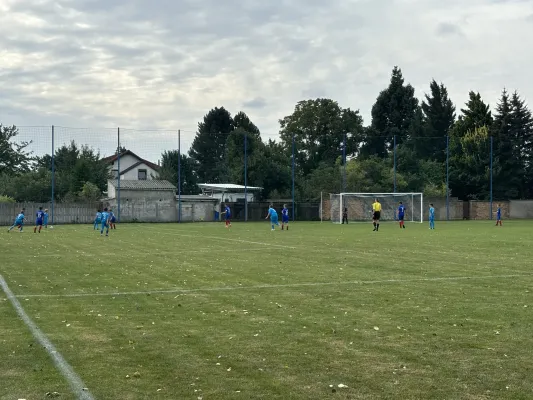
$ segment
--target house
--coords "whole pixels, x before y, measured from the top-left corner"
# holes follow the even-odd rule
[[[144,159],[138,156],[130,150],[125,150],[120,155],[120,170],[118,172],[119,164],[119,156],[116,154],[112,156],[104,158],[102,161],[106,162],[109,166],[110,173],[113,178],[117,179],[120,171],[120,179],[123,180],[150,180],[159,178],[159,174],[160,166]]]

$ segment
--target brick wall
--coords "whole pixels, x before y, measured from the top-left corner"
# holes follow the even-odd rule
[[[490,220],[490,202],[486,201],[470,201],[470,220]],[[493,202],[492,210],[493,214],[492,218],[495,219],[496,217],[495,213],[496,213],[498,205],[499,203],[501,206],[502,214],[502,218],[506,219],[509,218],[509,201],[503,201],[501,202]]]

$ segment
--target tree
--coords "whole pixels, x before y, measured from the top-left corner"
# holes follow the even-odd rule
[[[190,195],[197,194],[200,192],[196,175],[195,176],[194,165],[191,159],[187,155],[183,154],[180,156],[178,150],[172,150],[166,151],[162,154],[162,163],[160,171],[160,179],[169,181],[178,188],[178,157],[180,157],[181,182],[181,193],[185,195]]]
[[[510,135],[514,143],[514,155],[521,166],[520,176],[523,177],[520,192],[520,197],[525,198],[530,198],[533,194],[533,119],[531,111],[527,106],[524,100],[522,100],[516,91],[511,97],[510,104],[511,108],[509,125]]]
[[[90,182],[85,182],[79,195],[81,199],[88,201],[97,201],[101,198],[102,194],[98,186]]]
[[[317,99],[298,102],[292,114],[279,120],[281,141],[288,154],[291,153],[293,134],[297,151],[295,161],[299,169],[305,176],[322,164],[333,166],[342,152],[345,134],[347,139],[346,148],[347,155],[355,155],[363,133],[363,122],[358,110],[345,109],[340,107],[337,102],[329,99]]]
[[[463,200],[483,200],[488,198],[489,191],[490,155],[490,144],[489,131],[487,127],[483,126],[466,133],[464,136],[454,136],[452,139],[455,150],[450,158],[450,187],[454,195]]]
[[[0,123],[0,174],[15,174],[29,171],[32,160],[32,153],[27,150],[27,147],[32,143],[26,141],[18,142],[14,141],[19,132],[16,126],[4,126]]]
[[[195,170],[199,181],[206,183],[221,183],[222,179],[226,174],[226,159],[225,155],[227,138],[229,133],[233,131],[234,127],[234,123],[229,112],[224,107],[211,109],[204,117],[203,122],[198,123],[198,130],[189,152],[189,156],[194,164]]]
[[[414,94],[414,88],[409,84],[405,85],[401,69],[394,67],[388,88],[380,92],[375,103],[372,108],[372,120],[370,128],[367,130],[361,152],[364,157],[375,155],[379,157],[385,157],[393,148],[394,137],[396,136],[396,143],[401,144],[408,136],[409,129],[418,109],[418,101]]]
[[[521,155],[522,146],[513,131],[513,124],[512,108],[509,96],[505,88],[497,105],[491,132],[493,138],[493,184],[493,194],[496,199],[515,199],[521,196],[522,186],[524,174],[524,165]]]
[[[444,162],[446,157],[446,139],[455,122],[455,107],[448,95],[446,87],[442,84],[439,85],[434,79],[430,84],[430,94],[426,94],[421,106],[423,114],[424,129],[422,131],[423,137],[416,137],[412,139],[416,141],[417,152],[418,156],[425,159],[429,159],[441,162]]]
[[[491,127],[493,120],[489,105],[484,103],[479,93],[471,91],[469,94],[469,99],[466,104],[466,108],[461,109],[461,114],[451,133],[456,136],[462,136],[477,129],[484,127]]]

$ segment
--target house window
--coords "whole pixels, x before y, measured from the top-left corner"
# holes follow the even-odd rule
[[[147,180],[147,170],[143,169],[139,169],[138,172],[138,180]]]
[[[118,172],[119,171],[115,169],[113,170],[112,171],[112,175],[114,179],[117,179],[119,175]]]

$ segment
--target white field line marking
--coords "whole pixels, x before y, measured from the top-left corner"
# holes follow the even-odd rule
[[[121,292],[95,293],[50,294],[23,294],[14,296],[20,298],[64,298],[87,297],[121,296],[136,295],[166,294],[210,292],[223,291],[250,290],[287,288],[308,287],[331,286],[364,285],[369,284],[405,283],[426,282],[472,280],[499,279],[525,277],[531,277],[533,274],[527,273],[523,274],[496,275],[482,276],[465,276],[424,278],[402,279],[368,280],[336,282],[316,282],[304,283],[282,284],[269,284],[249,286],[236,286],[186,289],[182,288],[164,289],[156,290]]]
[[[260,245],[268,247],[276,247],[288,249],[296,249],[296,247],[269,243],[251,241],[239,239],[221,237],[217,236],[194,235],[174,233],[170,233],[173,235],[201,239],[211,239],[225,241],[230,241],[242,243],[253,244]]]
[[[72,391],[77,397],[80,400],[94,400],[94,398],[86,388],[86,386],[81,379],[45,335],[31,319],[26,313],[14,294],[13,294],[3,277],[0,274],[0,285],[9,300],[19,316],[27,326],[36,340],[44,347],[58,369],[68,382]]]

